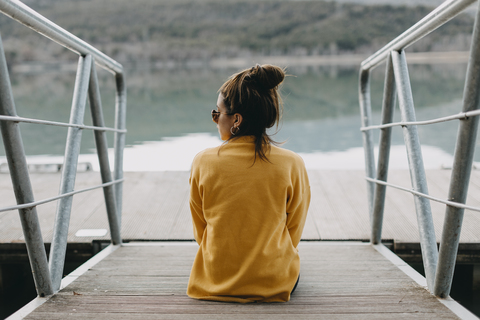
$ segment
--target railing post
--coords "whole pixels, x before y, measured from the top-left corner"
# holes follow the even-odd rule
[[[382,105],[382,124],[391,123],[393,120],[394,110],[396,99],[396,92],[394,74],[391,55],[387,60],[385,76],[383,102]],[[384,185],[376,184],[374,195],[373,214],[371,236],[371,244],[377,244],[381,243],[382,228],[383,222],[384,207],[386,192],[386,186]],[[379,150],[377,172],[377,180],[387,181],[389,160],[391,141],[391,135],[392,127],[381,129],[380,134]]]
[[[115,74],[116,86],[116,107],[115,128],[124,130],[126,127],[126,109],[127,97],[124,75],[120,73]],[[116,132],[114,140],[114,150],[115,154],[114,165],[114,179],[116,180],[123,179],[123,154],[125,143],[125,132]],[[123,182],[115,184],[115,192],[117,204],[116,207],[117,209],[119,229],[121,227],[122,203],[123,199]]]
[[[417,216],[423,262],[429,291],[433,293],[435,275],[438,258],[438,252],[433,221],[429,199],[414,195],[414,198]],[[407,122],[416,121],[413,99],[406,60],[404,51],[392,51],[391,55],[394,69],[396,85],[398,89],[398,95],[402,121]],[[405,140],[413,190],[426,194],[428,194],[428,190],[420,143],[417,130],[417,126],[413,125],[403,126],[404,141]]]
[[[361,69],[359,77],[359,96],[361,119],[361,123],[364,128],[370,125],[372,121],[371,112],[370,85],[370,71]],[[374,147],[372,131],[368,130],[362,132],[365,160],[366,176],[375,179],[375,170]],[[373,199],[375,187],[375,183],[367,181],[367,193],[369,209],[370,221],[372,223],[373,203]]]
[[[95,65],[93,62],[91,68],[89,87],[89,99],[93,125],[100,127],[104,127],[104,122],[101,99]],[[103,188],[112,242],[114,245],[121,244],[122,241],[120,231],[115,198],[114,186],[108,186]],[[103,183],[107,183],[112,181],[112,176],[108,156],[108,148],[107,139],[105,131],[97,131],[94,132],[102,180]]]
[[[68,230],[70,218],[73,196],[59,199],[55,220],[49,263],[53,287],[56,292],[60,287],[64,266],[68,235]],[[82,129],[71,127],[68,130],[64,161],[60,189],[60,194],[71,192],[74,190],[75,181],[82,134]],[[70,124],[83,124],[84,115],[92,60],[91,54],[84,57],[80,56],[77,71],[70,120]]]
[[[460,121],[454,157],[454,162],[450,182],[448,200],[465,204],[467,195],[472,166],[478,127],[479,117],[477,116]],[[436,276],[434,295],[444,298],[450,294],[451,287],[460,237],[462,223],[465,209],[447,206],[445,215],[439,255],[439,261]],[[478,9],[473,32],[471,47],[463,99],[463,112],[473,111],[480,108],[480,26],[479,22],[480,16],[480,11]]]
[[[36,208],[19,209],[19,213],[28,254],[36,289],[39,296],[49,295],[53,294],[52,284],[48,266],[47,258],[39,222]],[[18,122],[6,121],[0,121],[1,131],[15,195],[18,204],[22,204],[34,202],[34,197],[28,171],[22,139]],[[0,115],[17,116],[10,81],[9,74],[7,66],[2,42],[0,37]]]

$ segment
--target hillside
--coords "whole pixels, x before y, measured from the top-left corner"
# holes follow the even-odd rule
[[[124,63],[141,60],[150,62],[165,61],[207,60],[211,58],[248,56],[253,54],[270,55],[307,55],[357,53],[370,53],[378,49],[431,11],[431,7],[419,6],[364,5],[348,3],[316,1],[294,1],[204,0],[200,1],[186,0],[87,0],[65,1],[51,0],[35,1],[31,0],[25,2],[43,15]],[[0,28],[10,62],[37,60],[68,60],[72,58],[64,49],[48,45],[31,31],[8,18],[1,16]],[[467,48],[474,18],[465,14],[446,25],[441,30],[420,43],[413,49],[420,51],[461,50]]]

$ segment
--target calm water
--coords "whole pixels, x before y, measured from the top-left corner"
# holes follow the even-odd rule
[[[214,70],[206,68],[159,70],[138,66],[126,71],[128,94],[127,128],[127,148],[125,152],[125,170],[188,170],[193,156],[202,149],[220,144],[215,125],[211,120],[210,112],[215,106],[218,88],[235,70],[224,69]],[[279,141],[286,141],[284,147],[301,154],[309,168],[362,169],[364,165],[361,139],[357,89],[358,71],[357,67],[287,68],[289,75],[282,87],[285,107],[283,120],[275,137]],[[66,73],[49,72],[44,74],[12,73],[13,88],[18,114],[22,116],[68,122],[75,76],[74,72]],[[453,65],[414,65],[409,67],[418,119],[425,119],[460,112],[466,64]],[[32,161],[61,161],[65,146],[66,128],[26,124],[20,124],[26,151]],[[419,127],[426,166],[433,168],[451,165],[458,121]],[[108,127],[114,125],[114,82],[109,73],[99,72],[105,116]],[[383,83],[384,66],[380,66],[373,71],[372,98],[375,122],[379,122]],[[407,167],[401,128],[394,128],[391,166],[398,168]],[[93,134],[87,130],[83,133],[81,161],[89,161],[96,167],[95,163]],[[85,124],[91,124],[90,115],[88,109],[85,116]],[[113,136],[109,135],[109,145],[113,143]],[[3,145],[0,149],[0,157],[4,155]],[[478,153],[475,160],[480,160]]]

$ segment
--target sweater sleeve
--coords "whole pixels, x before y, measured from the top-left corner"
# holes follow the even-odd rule
[[[203,239],[203,235],[207,224],[203,214],[203,205],[202,194],[200,188],[199,182],[199,178],[196,171],[192,166],[192,170],[189,181],[190,183],[190,199],[189,201],[192,218],[194,235],[196,242],[200,245]]]
[[[301,237],[303,231],[310,202],[310,187],[307,172],[303,165],[297,177],[292,181],[293,183],[290,196],[287,202],[287,228],[294,246],[297,247],[300,241]]]

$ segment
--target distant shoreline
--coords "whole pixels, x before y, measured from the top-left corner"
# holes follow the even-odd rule
[[[370,55],[360,54],[348,54],[344,55],[329,55],[307,56],[253,56],[248,58],[214,59],[210,59],[210,67],[215,68],[244,67],[256,63],[262,64],[267,63],[282,66],[294,66],[298,67],[305,66],[358,66]],[[407,62],[410,64],[437,64],[464,63],[468,62],[469,55],[469,51],[457,51],[453,52],[406,52]]]
[[[133,65],[125,63],[126,68],[140,69],[143,70],[147,67],[153,69],[171,69],[181,67],[188,69],[194,69],[209,68],[213,69],[240,68],[251,66],[253,64],[272,64],[284,67],[306,67],[329,66],[346,66],[351,67],[358,66],[370,55],[362,54],[346,54],[344,55],[327,55],[305,56],[258,56],[231,58],[214,58],[203,61],[199,60],[175,61],[160,61],[147,63],[140,60]],[[407,52],[406,56],[408,64],[444,64],[467,63],[469,56],[469,51],[456,51],[452,52]],[[39,73],[47,71],[50,72],[75,72],[77,63],[73,61],[63,61],[53,62],[37,61],[39,62],[17,63],[12,66],[12,72],[19,74]]]

